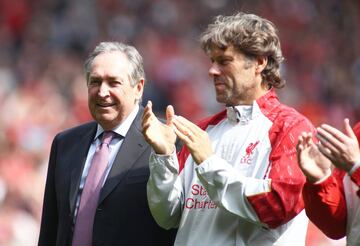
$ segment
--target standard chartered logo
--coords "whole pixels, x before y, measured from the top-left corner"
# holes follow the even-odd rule
[[[217,208],[217,205],[210,199],[206,190],[202,185],[198,184],[193,184],[195,185],[192,185],[191,193],[192,197],[190,197],[186,198],[185,203],[185,208],[188,209],[213,209]]]

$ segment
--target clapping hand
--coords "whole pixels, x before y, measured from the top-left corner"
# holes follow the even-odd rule
[[[298,159],[299,165],[302,171],[309,181],[313,183],[318,182],[326,178],[331,174],[331,167],[332,163],[328,158],[321,153],[317,145],[313,142],[312,138],[312,134],[304,132],[299,136],[299,140],[297,146]]]
[[[175,116],[172,121],[174,128],[176,134],[184,143],[188,148],[194,160],[198,165],[214,154],[212,147],[211,142],[208,135],[206,131],[203,130],[195,124],[191,122],[185,118],[181,116]]]
[[[173,128],[172,119],[174,116],[174,110],[172,106],[168,106],[166,110],[166,120],[167,118],[166,124],[160,122],[153,112],[152,109],[152,102],[149,100],[144,110],[142,121],[142,126],[143,130],[142,131],[145,139],[152,147],[157,154],[168,155],[175,151],[175,147],[176,135]]]
[[[317,136],[320,142],[319,149],[326,157],[330,159],[335,166],[347,172],[350,171],[353,166],[356,162],[360,160],[360,153],[359,144],[355,134],[352,129],[347,118],[344,121],[344,133],[333,127],[329,125],[325,124],[321,125],[317,130],[318,132]]]

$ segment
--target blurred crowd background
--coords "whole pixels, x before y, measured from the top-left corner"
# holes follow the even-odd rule
[[[0,245],[19,246],[29,246],[36,245],[38,234],[47,164],[51,142],[56,133],[90,119],[87,107],[87,91],[83,71],[83,61],[98,42],[108,40],[125,42],[134,45],[144,57],[147,82],[143,101],[152,100],[156,111],[161,115],[167,104],[173,104],[177,113],[195,121],[206,115],[219,111],[223,107],[215,102],[212,82],[208,75],[209,61],[200,48],[198,36],[217,14],[231,14],[237,11],[251,12],[269,19],[278,27],[285,59],[281,71],[287,82],[287,86],[278,92],[282,101],[293,106],[312,120],[315,125],[326,122],[342,128],[342,119],[348,116],[353,124],[360,119],[360,1],[354,0],[271,0],[267,1],[253,0],[244,1],[234,0],[68,0],[0,0]],[[344,245],[342,241],[329,241],[310,224],[307,245]]]

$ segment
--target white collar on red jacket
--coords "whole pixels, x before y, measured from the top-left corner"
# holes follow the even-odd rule
[[[228,120],[235,123],[246,124],[260,114],[261,112],[257,103],[254,101],[252,105],[247,105],[227,106],[226,108],[226,112]]]

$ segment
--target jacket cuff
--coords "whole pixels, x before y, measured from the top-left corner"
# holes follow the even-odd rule
[[[360,187],[360,168],[358,167],[351,175],[351,177],[350,175],[352,181],[356,184],[357,184],[358,187]]]

